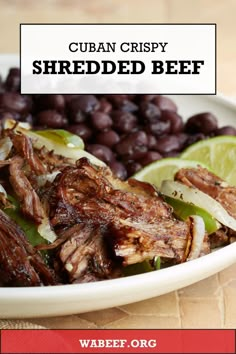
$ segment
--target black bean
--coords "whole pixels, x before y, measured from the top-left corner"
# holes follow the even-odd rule
[[[133,129],[137,127],[137,118],[132,113],[120,111],[113,111],[112,114],[113,122],[113,126],[115,130],[121,133],[128,133],[132,131]]]
[[[115,107],[115,108],[119,108],[123,103],[124,101],[128,99],[128,95],[125,94],[117,95],[110,94],[105,96],[112,102]]]
[[[167,152],[163,154],[163,157],[165,158],[169,158],[172,157],[170,158],[177,157],[179,156],[179,151],[172,150],[172,151]]]
[[[145,154],[148,150],[149,149],[145,146],[138,146],[134,148],[132,153],[129,157],[129,160],[131,157],[131,159],[136,161],[137,160],[141,159]]]
[[[93,133],[91,129],[85,124],[84,123],[81,123],[77,124],[68,125],[67,130],[74,134],[78,135],[79,136],[86,142],[90,139]]]
[[[142,165],[140,162],[134,161],[130,160],[132,161],[128,161],[126,165],[127,172],[129,177],[134,175],[137,172],[142,169],[143,166]]]
[[[187,141],[189,137],[186,133],[180,133],[176,134],[176,136],[179,141],[180,147],[180,151],[185,148]]]
[[[199,132],[207,135],[208,134],[212,133],[213,131],[217,129],[217,121],[216,117],[212,114],[208,112],[203,112],[205,113],[200,113],[192,116],[188,119],[185,125],[186,132],[191,133],[197,133]]]
[[[124,165],[120,162],[116,161],[112,161],[109,165],[109,166],[114,174],[116,174],[114,175],[122,180],[125,180],[127,177],[127,171]]]
[[[6,119],[20,120],[21,116],[20,114],[16,112],[0,111],[0,120],[3,121],[8,120]]]
[[[219,136],[226,135],[230,135],[235,136],[236,134],[236,129],[234,127],[230,126],[224,126],[220,128],[219,128],[214,131],[214,135]]]
[[[73,122],[76,123],[80,123],[84,122],[86,118],[86,114],[91,113],[97,109],[98,109],[99,105],[99,103],[95,96],[91,95],[78,95],[77,97],[68,102],[67,106],[68,108],[69,119]]]
[[[19,76],[20,74],[20,69],[17,67],[13,67],[9,69],[8,76],[11,75]]]
[[[59,94],[54,94],[56,95],[40,95],[37,100],[36,103],[38,109],[40,110],[53,109],[58,111],[59,112],[63,111],[65,107],[65,101],[64,96]]]
[[[158,106],[160,110],[168,110],[176,112],[177,110],[177,105],[169,98],[165,96],[162,96],[158,95],[152,99],[152,103],[153,103]]]
[[[91,121],[92,125],[96,130],[103,131],[109,129],[112,125],[112,120],[108,114],[102,112],[96,111],[91,116]]]
[[[170,133],[171,128],[171,124],[170,120],[165,119],[163,118],[158,119],[155,123],[151,123],[147,125],[147,131],[152,134],[158,137],[159,136]]]
[[[140,111],[141,119],[151,123],[155,123],[160,117],[161,116],[161,112],[159,108],[155,105],[149,102],[142,102],[140,106]]]
[[[147,94],[145,95],[138,95],[138,100],[139,98],[140,103],[143,102],[150,102],[158,95],[154,94]]]
[[[146,152],[144,156],[143,156],[141,160],[139,160],[143,167],[144,166],[145,166],[155,161],[160,160],[163,156],[159,153],[157,151],[153,151],[149,150],[151,151]]]
[[[136,144],[136,145],[141,146],[146,146],[148,145],[148,141],[147,134],[143,131],[139,131],[137,132],[133,132],[135,133],[130,134],[130,138],[131,136],[133,140]]]
[[[102,144],[107,146],[111,148],[115,145],[120,141],[120,136],[113,130],[108,130],[108,131],[101,133],[99,133],[96,137],[96,141],[98,144]]]
[[[175,112],[170,110],[163,110],[161,114],[161,118],[170,121],[170,133],[175,134],[179,133],[184,130],[183,129],[184,125],[183,120],[181,116]]]
[[[79,95],[78,98],[75,99],[81,110],[86,113],[90,113],[99,108],[99,102],[94,95]]]
[[[236,128],[229,126],[218,128],[215,116],[207,112],[197,114],[189,118],[185,126],[183,123],[182,118],[177,112],[177,105],[168,97],[154,94],[146,95],[129,95],[125,94],[95,95],[19,95],[20,81],[20,70],[16,68],[11,68],[5,81],[0,80],[0,118],[1,122],[9,118],[30,123],[34,129],[61,128],[67,129],[73,133],[79,135],[86,143],[86,149],[109,165],[114,173],[121,179],[125,179],[138,171],[145,165],[163,157],[176,156],[186,147],[198,141],[212,136],[225,135],[236,135]]]
[[[10,69],[5,82],[5,86],[6,90],[13,92],[18,92],[20,88],[20,72],[19,68],[12,68]]]
[[[56,129],[57,128],[62,128],[66,126],[67,124],[68,123],[66,118],[61,114],[54,110],[44,110],[46,111],[41,111],[37,116],[36,118],[37,122],[38,125],[45,126]]]
[[[128,94],[127,97],[127,99],[134,102],[137,101],[137,97],[140,95],[134,94]]]
[[[117,155],[117,158],[121,160],[126,164],[127,162],[131,160],[136,161],[140,160],[145,154],[148,150],[148,148],[144,146],[137,146],[134,148],[129,150],[129,154],[123,154],[123,155],[118,153],[115,145],[115,151]]]
[[[168,153],[171,151],[178,151],[180,148],[180,142],[177,136],[173,135],[165,135],[167,136],[160,137],[157,142],[157,149],[161,154]]]
[[[157,140],[155,136],[151,134],[147,134],[148,142],[148,149],[149,149],[151,150],[156,148]]]
[[[87,145],[87,151],[90,152],[90,153],[106,163],[111,163],[111,162],[114,158],[114,156],[111,150],[111,149],[106,146],[99,144],[89,144],[91,145]]]
[[[78,123],[82,123],[86,121],[86,115],[79,109],[76,110],[72,109],[69,112],[68,117],[70,122],[73,123],[77,124]]]
[[[102,99],[98,102],[100,103],[98,109],[100,111],[104,113],[108,114],[112,111],[112,107],[111,103],[106,100],[105,98],[100,98]]]
[[[29,112],[32,106],[32,102],[30,97],[29,96],[21,95],[15,92],[7,92],[0,94],[0,108],[3,110],[7,110],[19,113],[21,114]]]
[[[64,100],[66,104],[73,100],[74,99],[78,97],[78,95],[76,94],[65,94],[64,95],[63,94]]]
[[[185,147],[189,146],[199,141],[206,139],[206,136],[202,133],[195,133],[197,134],[189,135],[185,144]]]
[[[22,122],[26,122],[26,123],[30,124],[31,128],[33,126],[34,120],[31,114],[29,114],[21,116],[19,120]]]
[[[132,113],[138,111],[139,107],[133,102],[129,100],[125,100],[120,104],[119,109],[125,112],[129,112]]]
[[[147,134],[142,131],[138,131],[140,132],[136,132],[129,134],[123,138],[121,140],[117,145],[116,143],[115,149],[119,156],[120,155],[125,157],[128,159],[136,160],[140,158],[147,152],[148,148],[147,149],[148,141]]]

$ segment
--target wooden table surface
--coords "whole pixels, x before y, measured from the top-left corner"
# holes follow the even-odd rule
[[[218,91],[236,98],[236,48],[235,44],[236,26],[235,14],[236,10],[236,0],[125,0],[46,0],[37,1],[31,0],[0,0],[0,53],[19,53],[19,23],[62,22],[72,22],[76,23],[85,22],[126,22],[179,23],[183,22],[192,23],[217,23],[218,50],[217,65]],[[175,292],[137,303],[110,309],[82,314],[75,314],[71,316],[37,319],[31,319],[29,322],[51,328],[201,328],[236,328],[236,264],[207,279]]]

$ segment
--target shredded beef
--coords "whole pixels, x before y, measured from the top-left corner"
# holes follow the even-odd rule
[[[52,270],[47,267],[39,253],[30,245],[25,236],[24,233],[17,224],[13,221],[0,209],[0,286],[29,286],[50,285],[57,284]]]

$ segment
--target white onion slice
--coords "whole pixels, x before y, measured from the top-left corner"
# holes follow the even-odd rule
[[[203,220],[200,216],[194,215],[189,217],[191,218],[193,222],[192,235],[192,241],[189,256],[188,254],[187,261],[189,261],[198,258],[200,254],[202,247],[204,239],[205,233],[205,224]]]
[[[11,119],[7,119],[4,125],[4,129],[13,129],[17,132],[27,135],[32,140],[34,148],[40,149],[45,146],[49,151],[54,151],[54,153],[65,157],[70,159],[74,161],[74,162],[79,159],[85,157],[94,165],[99,166],[106,167],[105,163],[86,151],[78,148],[74,148],[66,147],[65,145],[56,143],[56,142],[39,135],[30,130],[28,123],[17,122]]]
[[[3,186],[0,184],[0,193],[3,194],[7,199],[7,193]]]
[[[21,131],[21,129],[26,130],[30,130],[32,128],[30,124],[26,122],[18,122],[13,119],[9,118],[4,121],[3,128],[6,129],[13,129],[13,128],[17,131]]]
[[[52,230],[47,217],[45,217],[42,221],[40,225],[38,226],[37,230],[38,232],[42,237],[50,242],[54,242],[57,238],[57,237],[56,233]]]
[[[57,175],[61,173],[61,171],[55,171],[53,172],[48,174],[40,175],[36,177],[38,186],[41,187],[45,185],[46,183],[47,182],[48,182],[52,183],[55,179]]]
[[[0,160],[5,160],[8,156],[10,152],[13,145],[10,138],[9,137],[5,137],[0,140]]]
[[[49,151],[54,151],[54,153],[65,157],[71,159],[75,161],[81,158],[85,157],[89,160],[94,164],[98,166],[105,166],[105,164],[94,156],[84,150],[80,149],[72,148],[67,147],[61,144],[58,144],[55,142],[42,136],[38,135],[31,131],[27,131],[23,133],[31,138],[33,142],[33,146],[38,149],[40,149],[45,146]]]
[[[185,202],[193,204],[205,210],[209,213],[217,220],[222,224],[226,226],[235,231],[236,231],[236,220],[223,208],[221,204],[211,197],[199,190],[195,188],[189,187],[179,182],[166,180],[167,181],[163,181],[160,189],[161,193],[167,196],[184,201]]]

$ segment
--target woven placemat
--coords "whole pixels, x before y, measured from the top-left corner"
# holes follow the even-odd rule
[[[0,320],[0,329],[45,329],[47,328],[33,323],[21,320]]]

